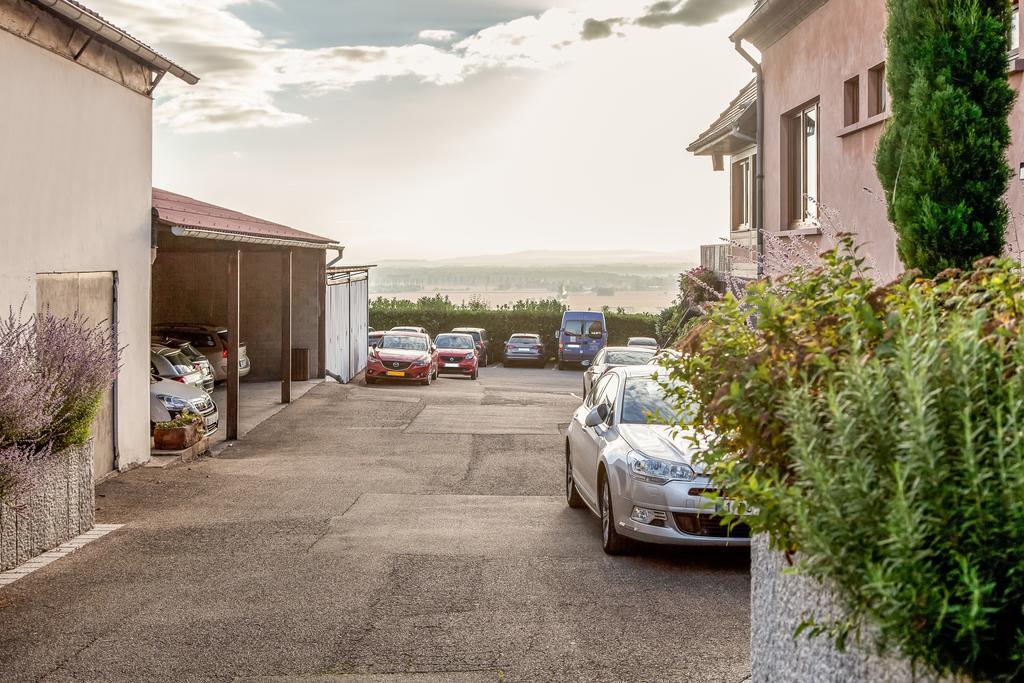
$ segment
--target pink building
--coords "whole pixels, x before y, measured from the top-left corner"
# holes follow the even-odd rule
[[[743,90],[741,98],[749,102],[751,88],[763,98],[761,142],[736,151],[723,141],[725,137],[750,134],[749,114],[738,117],[730,129],[722,119],[688,148],[694,153],[712,155],[716,169],[725,169],[724,157],[728,155],[732,197],[731,232],[736,242],[755,242],[758,213],[768,241],[785,240],[798,236],[819,244],[823,239],[817,220],[833,214],[844,230],[855,233],[881,279],[888,279],[904,269],[897,256],[895,232],[888,221],[882,190],[874,168],[875,149],[890,113],[885,82],[886,46],[884,36],[887,14],[885,0],[758,0],[749,16],[729,38],[759,66],[761,76]],[[1024,178],[1024,102],[1018,100],[1011,115],[1013,137],[1007,160],[1015,171],[1007,197],[1016,224],[1024,217],[1024,183],[1016,178]],[[1008,56],[1011,86],[1020,91],[1024,61],[1018,57],[1021,35],[1016,5]],[[735,247],[731,249],[730,269],[737,275],[748,275],[752,267],[743,264]],[[748,205],[754,222],[747,229],[738,218]],[[763,186],[758,181],[756,159],[759,145],[763,162]],[[1008,241],[1015,242],[1017,225],[1011,225]],[[759,185],[763,188],[760,207],[756,190]],[[756,118],[757,103],[748,106]],[[748,157],[756,163],[735,163]]]

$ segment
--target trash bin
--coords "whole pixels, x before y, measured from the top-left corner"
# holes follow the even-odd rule
[[[291,379],[294,381],[308,381],[310,378],[309,348],[293,348],[291,351]]]

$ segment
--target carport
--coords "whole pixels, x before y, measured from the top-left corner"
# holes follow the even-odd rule
[[[326,250],[337,250],[339,258],[344,248],[333,240],[177,194],[153,188],[152,323],[198,323],[224,326],[228,331],[226,405],[220,406],[227,439],[238,439],[239,373],[239,342],[245,342],[252,367],[244,382],[280,380],[280,403],[291,402],[291,380],[326,377]]]

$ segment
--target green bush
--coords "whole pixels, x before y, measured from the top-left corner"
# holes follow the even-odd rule
[[[557,350],[556,335],[559,328],[564,307],[556,300],[538,301],[523,301],[494,310],[480,305],[454,306],[445,296],[423,297],[416,302],[394,299],[377,298],[370,303],[370,325],[379,330],[387,330],[395,326],[422,326],[433,336],[460,327],[484,327],[493,341],[490,360],[497,361],[501,359],[504,349],[504,343],[513,333],[535,333],[541,335],[553,357]],[[622,344],[631,336],[654,336],[656,316],[649,314],[629,314],[605,312],[609,333],[609,343],[613,345]]]
[[[754,285],[746,298],[712,305],[684,358],[669,373],[693,388],[676,390],[677,400],[697,402],[697,426],[710,439],[703,456],[726,495],[738,498],[754,513],[749,520],[756,531],[768,531],[776,548],[799,555],[798,569],[830,588],[845,615],[835,623],[811,624],[814,631],[828,633],[841,648],[866,625],[880,649],[892,649],[937,672],[986,680],[1019,680],[1024,673],[1024,283],[1017,263],[986,259],[973,272],[947,271],[928,281],[911,275],[879,289],[864,277],[848,238],[816,270],[799,270],[777,282]]]
[[[1005,155],[1011,137],[1007,118],[1016,94],[1008,81],[1007,37],[1010,30],[1009,0],[965,0],[958,2],[936,2],[932,0],[888,0],[889,19],[887,29],[888,58],[886,70],[893,111],[878,148],[876,164],[889,207],[889,216],[898,233],[898,250],[904,265],[932,275],[947,267],[968,268],[976,258],[1001,255],[1008,212],[1003,198],[1010,174]]]

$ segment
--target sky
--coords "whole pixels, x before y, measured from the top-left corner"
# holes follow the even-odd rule
[[[154,185],[335,239],[346,246],[345,261],[364,264],[396,258],[439,258],[543,249],[695,251],[727,234],[728,174],[712,172],[710,158],[692,156],[684,149],[725,108],[752,75],[727,38],[750,9],[749,0],[243,0],[86,0],[86,4],[202,79],[191,87],[169,76],[159,85],[154,103]]]

